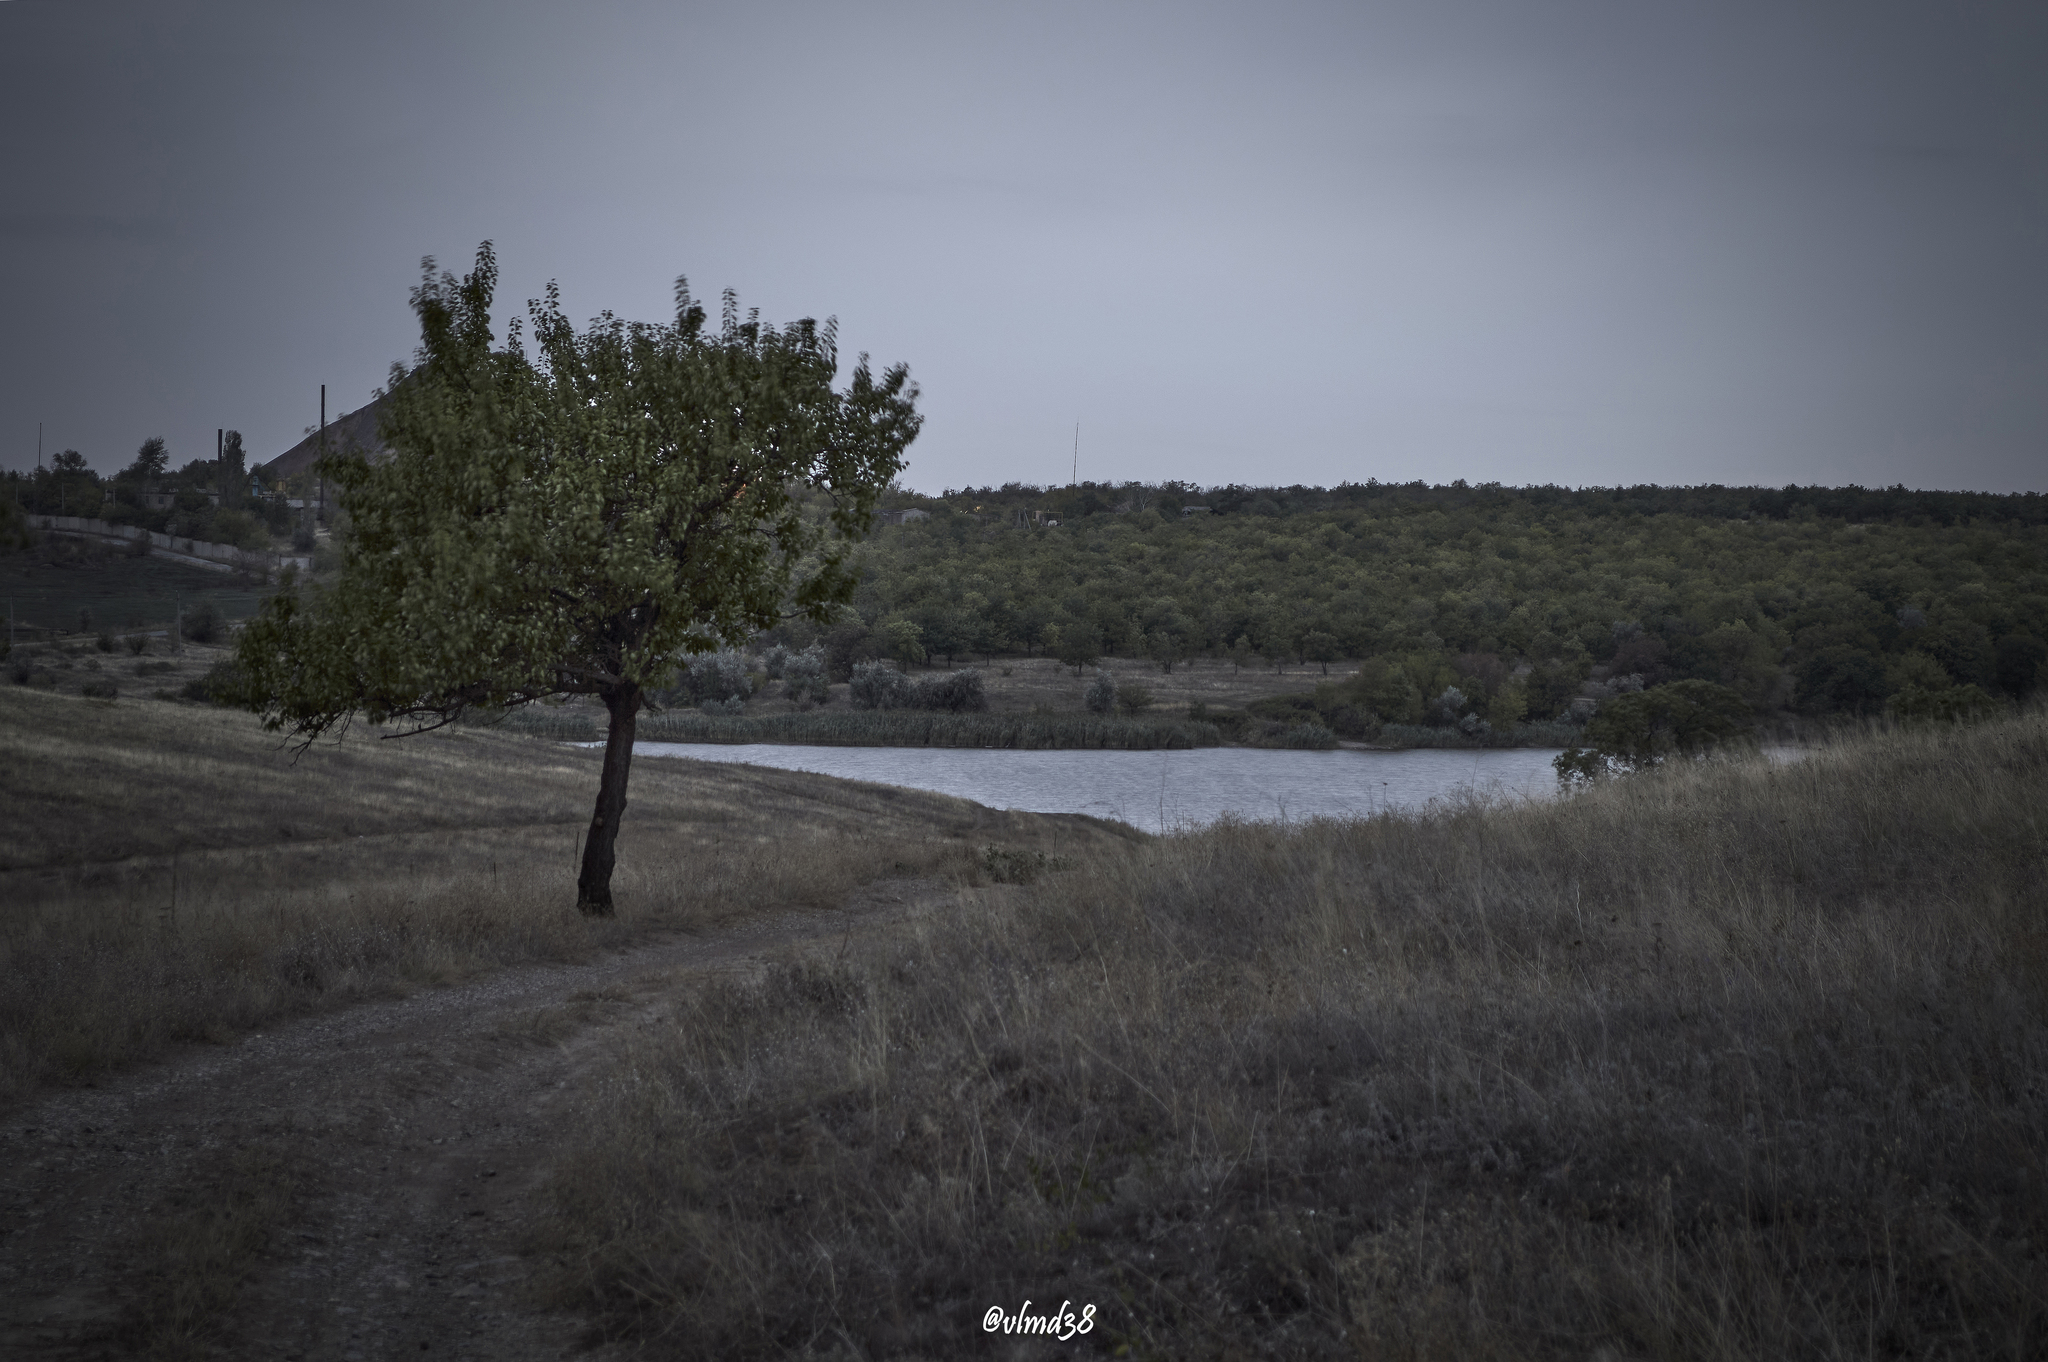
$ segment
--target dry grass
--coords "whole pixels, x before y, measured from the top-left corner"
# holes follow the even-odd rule
[[[2048,927],[2048,720],[2036,714],[1965,733],[1870,734],[1775,771],[1753,761],[1648,773],[1551,806],[1445,808],[1412,820],[1230,826],[1091,858],[1029,886],[970,890],[960,911],[854,958],[798,956],[679,1000],[670,1026],[635,1038],[556,1181],[554,1225],[536,1246],[554,1257],[556,1297],[661,1356],[958,1356],[1027,1341],[980,1337],[987,1307],[1094,1303],[1098,1328],[1079,1347],[1147,1357],[2039,1358],[2048,1355]]]
[[[458,731],[391,742],[362,733],[294,758],[246,714],[160,701],[96,703],[21,687],[0,687],[0,746],[5,770],[0,823],[0,1101],[20,1098],[41,1083],[88,1075],[194,1040],[221,1040],[293,1013],[526,961],[576,958],[655,929],[696,930],[761,908],[830,905],[867,880],[967,865],[988,841],[1034,846],[1049,836],[1089,837],[1084,821],[997,814],[956,799],[778,771],[671,761],[639,763],[620,843],[617,920],[589,922],[573,912],[576,856],[597,785],[599,754],[488,732]]]

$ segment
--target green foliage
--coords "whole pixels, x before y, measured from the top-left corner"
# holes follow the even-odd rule
[[[1143,714],[1156,703],[1156,696],[1150,688],[1138,683],[1128,683],[1118,689],[1115,698],[1116,707],[1119,712],[1132,716]]]
[[[185,608],[182,615],[182,634],[186,640],[201,643],[210,643],[225,634],[227,626],[225,620],[211,599],[203,599],[193,605]]]
[[[684,657],[743,642],[790,612],[826,624],[857,583],[847,558],[920,425],[907,369],[899,365],[876,379],[863,356],[846,391],[836,391],[836,326],[804,319],[779,330],[742,315],[729,291],[717,332],[679,279],[673,324],[628,324],[606,313],[580,333],[562,313],[554,286],[530,310],[535,353],[528,355],[518,323],[495,349],[490,314],[498,269],[488,242],[465,280],[428,272],[411,299],[423,337],[414,370],[394,372],[378,435],[392,455],[373,465],[353,451],[321,460],[351,525],[333,586],[306,590],[292,576],[243,635],[239,652],[249,680],[245,700],[271,724],[308,740],[357,712],[437,727],[475,708],[491,712],[555,697],[588,694],[606,704],[610,745],[579,879],[579,908],[608,914],[616,830],[624,813],[634,725],[650,689],[670,679]]]
[[[30,529],[23,509],[10,500],[0,500],[0,553],[8,553],[32,548],[38,540],[34,531]]]
[[[1070,624],[1059,629],[1055,646],[1055,656],[1064,664],[1074,667],[1078,676],[1081,668],[1091,665],[1098,660],[1104,650],[1102,631],[1091,623],[1080,622]]]
[[[1735,691],[1711,682],[1688,680],[1668,683],[1604,702],[1585,730],[1591,754],[1574,749],[1558,757],[1557,767],[1562,777],[1585,776],[1601,766],[1627,772],[1654,766],[1672,756],[1699,756],[1748,732],[1752,725],[1751,709]]]
[[[182,698],[220,705],[236,705],[241,703],[248,689],[248,680],[241,666],[231,657],[215,663],[203,676],[187,682],[181,689]]]
[[[783,662],[782,673],[788,699],[802,707],[826,703],[829,698],[825,653],[820,646],[813,644],[802,652],[789,654]]]
[[[167,444],[162,437],[148,437],[139,447],[135,460],[124,472],[124,476],[139,480],[149,480],[159,478],[165,474],[168,464]]]
[[[957,713],[982,712],[988,708],[983,678],[977,669],[965,668],[920,678],[917,683],[917,707],[926,710]]]
[[[1107,670],[1099,670],[1084,696],[1085,707],[1091,713],[1105,715],[1115,712],[1118,700],[1118,688],[1113,676]]]
[[[913,680],[881,661],[856,664],[851,684],[851,701],[855,708],[869,710],[917,710],[959,713],[986,711],[988,705],[981,673],[970,668]]]
[[[2048,498],[1857,489],[1440,487],[1363,485],[1334,488],[1216,488],[1200,494],[1214,514],[1164,521],[1114,508],[1143,503],[1142,489],[1004,487],[923,500],[932,518],[882,529],[868,545],[859,606],[864,618],[979,619],[987,649],[1045,651],[1080,669],[1108,654],[1164,661],[1165,652],[1281,664],[1327,651],[1371,660],[1368,679],[1346,703],[1378,723],[1423,724],[1429,702],[1453,685],[1468,699],[1467,712],[1497,727],[1560,718],[1598,665],[1651,686],[1690,678],[1727,686],[1759,713],[1796,705],[1817,716],[1878,713],[1886,704],[1885,669],[1905,651],[1927,651],[1961,684],[2013,694],[1997,659],[2011,655],[2011,681],[2032,685],[2019,638],[2048,639]],[[1030,512],[1058,514],[1062,525],[1048,530]],[[1489,657],[1500,666],[1474,673],[1464,662]]]
[[[714,653],[692,659],[680,672],[674,684],[654,693],[661,705],[695,706],[708,702],[723,702],[737,698],[742,708],[754,689],[754,682],[744,658],[736,649],[722,649]]]
[[[880,661],[859,663],[854,668],[850,686],[850,701],[856,709],[878,710],[913,709],[917,707],[915,684],[903,672]]]
[[[324,462],[354,525],[335,586],[321,593],[288,583],[243,635],[254,700],[273,724],[310,737],[355,712],[439,722],[472,707],[499,708],[565,694],[590,694],[627,713],[687,655],[738,642],[777,621],[786,605],[822,622],[853,587],[843,545],[862,531],[919,423],[906,369],[875,378],[862,360],[846,393],[834,392],[835,329],[806,320],[778,330],[741,317],[730,293],[718,333],[680,282],[672,325],[627,324],[606,314],[580,334],[561,313],[554,289],[531,312],[536,354],[528,356],[516,323],[504,347],[492,349],[490,313],[497,266],[487,243],[466,280],[428,274],[412,297],[423,335],[416,369],[395,374],[380,436],[395,453],[375,466],[351,454]]]
[[[926,660],[927,653],[923,643],[923,631],[917,623],[907,618],[897,617],[882,622],[875,631],[886,656],[895,659],[906,668]]]
[[[260,517],[250,511],[238,509],[222,509],[213,516],[208,533],[213,542],[229,544],[247,551],[259,551],[269,547],[269,531]]]

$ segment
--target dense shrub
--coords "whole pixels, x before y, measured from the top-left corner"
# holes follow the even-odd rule
[[[851,682],[851,699],[855,708],[882,710],[918,708],[918,697],[916,684],[901,672],[881,661],[858,662],[853,668]]]
[[[1098,714],[1114,713],[1117,705],[1117,685],[1112,675],[1106,670],[1099,670],[1085,695],[1085,705],[1090,712]]]
[[[780,674],[785,683],[788,698],[801,707],[824,703],[830,698],[826,654],[819,645],[814,644],[801,652],[782,650],[784,655],[780,660]]]
[[[916,684],[916,708],[955,713],[985,711],[988,707],[982,674],[972,667],[920,678]]]
[[[82,683],[81,693],[88,698],[109,699],[117,698],[118,686],[113,678],[104,675],[90,677]]]
[[[232,659],[223,659],[213,665],[205,675],[186,683],[181,692],[183,698],[221,705],[233,705],[239,703],[245,678],[241,669]]]
[[[209,600],[202,600],[183,612],[182,625],[184,639],[195,642],[208,643],[223,635],[225,631],[224,622],[213,602]]]
[[[695,707],[709,702],[722,703],[737,697],[742,706],[753,691],[754,684],[743,656],[735,650],[727,649],[694,658],[689,662],[674,684],[655,693],[656,701],[664,706]]]

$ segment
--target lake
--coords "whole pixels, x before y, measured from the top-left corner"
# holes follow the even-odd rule
[[[1151,831],[1207,824],[1226,814],[1259,821],[1358,816],[1420,809],[1434,799],[1470,792],[1502,797],[1550,798],[1555,792],[1554,752],[1548,749],[1363,751],[1308,751],[1226,748],[1167,751],[1052,750],[1032,751],[932,747],[889,748],[639,742],[635,756],[753,764],[936,791],[999,809],[1098,815]]]

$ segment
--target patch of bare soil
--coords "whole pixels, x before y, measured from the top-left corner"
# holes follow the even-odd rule
[[[781,949],[841,949],[857,933],[942,903],[947,891],[930,880],[873,884],[839,908],[763,918],[711,936],[672,936],[592,963],[530,968],[298,1022],[87,1089],[59,1093],[0,1117],[0,1357],[80,1358],[124,1355],[308,1359],[419,1357],[517,1359],[612,1355],[578,1318],[538,1311],[526,1290],[530,1268],[517,1251],[551,1166],[578,1155],[567,1134],[603,1046],[649,1021],[675,990]]]

